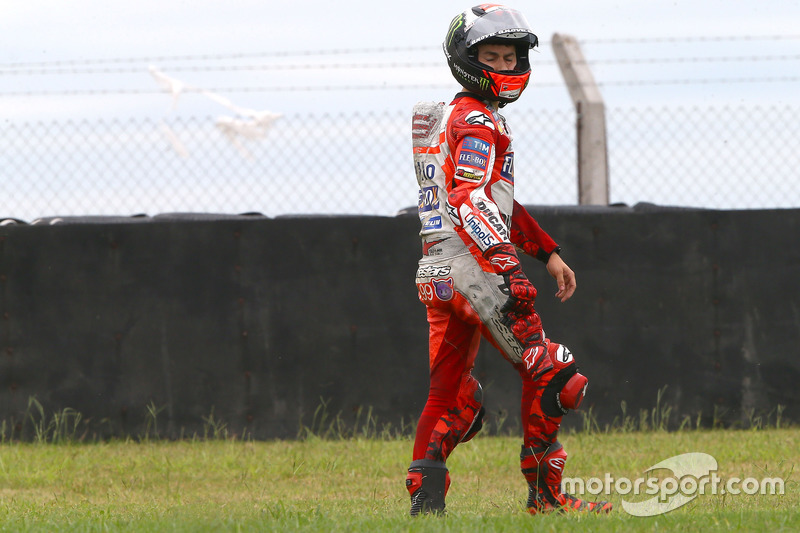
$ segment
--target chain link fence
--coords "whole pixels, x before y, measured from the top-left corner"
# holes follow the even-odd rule
[[[297,214],[363,214],[392,215],[417,203],[417,187],[411,159],[410,111],[284,115],[268,125],[228,119],[175,117],[162,119],[5,123],[0,128],[0,217],[29,221],[39,217],[62,216],[158,214],[180,212],[227,213],[257,212],[269,216]],[[792,107],[618,108],[607,110],[611,202],[632,205],[639,202],[684,206],[740,209],[800,206],[800,109]],[[518,200],[525,205],[575,205],[578,199],[574,110],[510,109],[506,114],[513,129]]]
[[[800,108],[787,106],[781,107],[740,106],[736,107],[692,107],[629,109],[615,109],[607,114],[611,200],[630,204],[645,201],[659,204],[732,209],[800,207]]]

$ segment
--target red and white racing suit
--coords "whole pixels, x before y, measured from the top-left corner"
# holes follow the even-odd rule
[[[419,188],[419,212],[423,253],[416,276],[420,300],[426,304],[430,335],[429,341],[430,387],[428,399],[418,424],[412,461],[445,461],[456,445],[470,439],[480,428],[482,413],[482,389],[471,373],[482,335],[518,370],[522,380],[522,421],[524,436],[523,448],[543,453],[555,441],[562,414],[567,411],[558,402],[557,395],[565,380],[576,372],[572,356],[567,349],[546,339],[538,316],[533,309],[526,320],[541,332],[540,351],[526,350],[526,346],[503,321],[504,316],[500,309],[509,298],[506,281],[484,257],[483,251],[498,244],[508,243],[545,262],[559,246],[514,198],[514,157],[511,134],[505,120],[493,106],[468,93],[459,93],[450,104],[423,102],[414,107],[413,130],[414,161]],[[569,371],[553,383],[552,394],[544,395],[554,375],[568,367]],[[544,365],[533,357],[550,360]]]

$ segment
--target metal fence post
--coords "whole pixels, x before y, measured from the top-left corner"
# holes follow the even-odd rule
[[[552,39],[552,47],[577,113],[578,181],[579,205],[609,205],[609,190],[605,109],[601,95],[576,39],[568,35],[553,34]]]

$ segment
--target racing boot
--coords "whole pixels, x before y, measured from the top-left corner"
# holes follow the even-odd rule
[[[445,499],[450,483],[449,473],[444,462],[421,459],[412,462],[408,470],[408,475],[406,479],[406,487],[411,497],[411,504],[410,515],[415,516],[421,514],[445,514]]]
[[[527,503],[528,511],[532,514],[544,513],[553,511],[564,512],[569,512],[573,511],[593,513],[607,513],[611,511],[613,505],[609,502],[590,502],[562,492],[561,487],[562,472],[566,461],[567,455],[560,443],[556,441],[543,451],[537,453],[531,448],[522,448],[521,458],[522,472],[528,482],[529,492]]]

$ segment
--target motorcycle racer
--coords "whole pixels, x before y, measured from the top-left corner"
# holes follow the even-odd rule
[[[481,337],[486,338],[519,373],[522,383],[522,428],[521,470],[529,486],[527,509],[532,513],[554,510],[610,511],[611,503],[585,501],[561,492],[561,477],[567,455],[557,438],[562,416],[580,405],[589,380],[579,373],[570,349],[547,338],[534,305],[537,292],[522,270],[517,249],[542,261],[559,286],[556,295],[563,303],[576,291],[575,274],[560,257],[561,248],[514,197],[514,165],[513,136],[500,108],[519,99],[530,78],[529,51],[539,42],[522,13],[498,4],[481,4],[458,15],[451,22],[443,46],[453,76],[463,87],[450,104],[422,102],[414,107],[412,139],[417,180],[420,187],[418,208],[421,224],[422,255],[416,277],[420,300],[428,307],[430,383],[428,399],[419,420],[406,485],[411,497],[411,514],[444,512],[450,480],[446,460],[458,444],[469,440],[481,429],[484,412],[482,386],[471,374]]]

